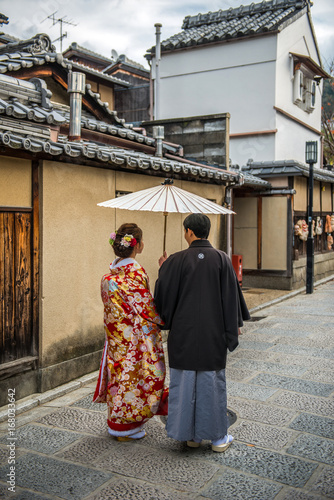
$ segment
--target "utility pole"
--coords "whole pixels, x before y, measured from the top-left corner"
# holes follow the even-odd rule
[[[63,49],[62,44],[63,39],[67,37],[67,32],[63,33],[63,24],[72,25],[72,26],[76,26],[78,25],[70,21],[65,20],[65,16],[61,18],[56,18],[55,15],[57,12],[56,10],[54,13],[46,17],[43,22],[47,19],[51,19],[53,22],[52,26],[53,26],[59,23],[60,27],[60,36],[56,39],[52,41],[55,42],[60,41],[60,51],[62,54]]]

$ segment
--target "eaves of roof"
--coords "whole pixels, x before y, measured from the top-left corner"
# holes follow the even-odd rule
[[[235,186],[238,188],[243,186],[246,187],[252,187],[262,189],[269,189],[271,186],[270,182],[254,175],[250,174],[250,173],[235,167],[231,167],[230,170],[231,171],[235,172],[240,174],[243,180],[241,184],[239,186]]]
[[[309,177],[309,166],[295,160],[283,160],[281,161],[253,162],[244,167],[242,172],[246,172],[252,175],[267,179],[275,177],[300,176]],[[313,167],[313,175],[314,179],[323,182],[334,183],[334,172],[329,171]]]
[[[65,58],[68,56],[73,54],[78,55],[83,54],[89,56],[94,60],[97,60],[104,63],[108,66],[112,61],[112,59],[95,52],[82,46],[81,46],[75,42],[74,41],[64,52],[63,50],[63,54]]]
[[[331,76],[320,66],[310,57],[305,55],[298,54],[291,52],[290,53],[294,60],[294,61],[299,62],[309,68],[314,75],[320,76],[324,78],[331,78]]]
[[[59,136],[57,143],[47,138],[23,136],[19,132],[5,131],[0,130],[0,144],[10,149],[21,150],[36,154],[40,153],[43,157],[47,156],[62,161],[66,161],[66,158],[93,162],[96,166],[96,162],[105,167],[124,169],[132,172],[137,171],[143,173],[157,173],[161,175],[175,175],[186,178],[203,182],[208,182],[216,184],[225,184],[230,182],[237,183],[240,177],[239,174],[198,165],[198,166],[188,164],[181,161],[173,161],[136,151],[98,143],[82,141],[70,142],[66,136]]]
[[[64,59],[64,60],[68,66],[69,70],[72,67],[87,74],[92,75],[96,77],[115,84],[125,87],[130,87],[131,85],[126,81],[103,72],[92,68],[88,66],[68,59]]]
[[[43,80],[37,79],[30,81],[21,80],[5,75],[0,75],[0,144],[4,147],[3,154],[8,154],[8,150],[15,149],[27,154],[32,153],[40,158],[57,158],[61,161],[68,161],[89,163],[93,166],[103,166],[150,173],[159,172],[164,175],[169,172],[181,178],[219,184],[237,184],[241,175],[237,173],[213,168],[209,166],[198,164],[189,164],[186,160],[153,156],[156,142],[154,138],[143,135],[123,125],[116,126],[96,119],[86,111],[82,112],[81,124],[83,129],[81,141],[69,141],[68,136],[58,132],[68,131],[69,115],[69,107],[50,102],[51,93]],[[111,140],[110,135],[116,139]]]

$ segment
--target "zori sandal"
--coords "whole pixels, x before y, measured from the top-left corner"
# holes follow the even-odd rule
[[[230,435],[226,435],[223,439],[215,441],[212,441],[212,451],[219,452],[224,452],[231,444],[233,440],[233,437]]]
[[[200,442],[195,442],[197,441],[189,440],[191,441],[187,441],[187,446],[193,448],[198,448],[200,446]]]
[[[144,430],[137,433],[133,434],[129,436],[118,436],[116,437],[117,441],[124,442],[133,441],[144,438],[146,436],[146,432]]]

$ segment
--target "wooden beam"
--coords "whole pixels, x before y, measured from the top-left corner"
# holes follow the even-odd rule
[[[38,356],[39,350],[39,295],[40,273],[40,240],[39,233],[40,235],[39,212],[39,183],[40,171],[42,168],[43,162],[42,160],[36,161],[35,159],[32,163],[32,206],[33,210],[32,223],[32,347],[31,351],[34,356]]]
[[[272,135],[277,133],[278,129],[274,129],[270,130],[258,131],[250,132],[232,133],[228,136],[231,138],[246,137],[250,136],[267,135]]]
[[[14,361],[1,364],[0,369],[0,381],[13,376],[17,374],[22,374],[27,371],[34,369],[36,366],[38,359],[37,357],[29,356]]]
[[[262,196],[258,197],[257,212],[257,268],[260,270],[262,266],[262,197],[260,197]]]
[[[273,106],[273,107],[276,111],[280,113],[286,117],[299,124],[317,134],[320,136],[322,136],[322,132],[318,130],[299,119],[288,113],[280,108]]]

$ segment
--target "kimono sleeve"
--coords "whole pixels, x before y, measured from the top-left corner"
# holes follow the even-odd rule
[[[238,328],[243,325],[243,320],[249,320],[250,316],[232,264],[229,258],[225,254],[221,253],[222,261],[221,285],[222,295],[222,302],[224,321],[224,328],[226,339],[226,343],[229,351],[233,351],[238,345]]]
[[[159,314],[165,324],[163,329],[170,331],[174,314],[178,301],[179,283],[181,272],[182,262],[180,258],[176,253],[167,259],[162,265],[159,270],[159,275],[155,284],[154,297],[154,301]]]
[[[133,290],[133,294],[136,298],[136,301],[132,305],[135,309],[137,314],[149,322],[157,324],[161,327],[163,322],[158,313],[154,302],[153,297],[150,291],[149,282],[148,276],[143,269],[137,272],[138,278],[140,274],[140,283],[138,286],[138,288]]]

